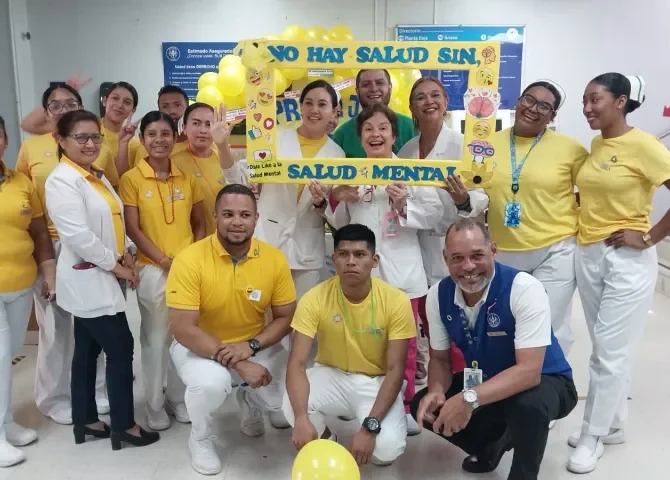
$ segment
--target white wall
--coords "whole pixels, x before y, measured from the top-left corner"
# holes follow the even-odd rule
[[[14,166],[19,146],[20,140],[19,127],[17,115],[17,103],[14,74],[12,47],[9,18],[9,0],[0,0],[0,114],[5,120],[8,135],[9,145],[3,157],[5,162],[9,166]]]

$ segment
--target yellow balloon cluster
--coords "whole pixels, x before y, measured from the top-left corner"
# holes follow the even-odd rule
[[[320,439],[310,442],[300,450],[294,462],[292,470],[292,480],[360,480],[360,471],[356,462],[348,450],[344,447],[333,441]]]
[[[390,70],[389,74],[391,78],[392,89],[389,107],[395,111],[411,117],[411,112],[409,106],[409,98],[412,87],[416,81],[422,77],[420,70]]]
[[[214,72],[207,72],[201,75],[198,81],[198,93],[196,97],[196,101],[206,103],[214,107],[218,107],[221,103],[225,103],[229,108],[241,108],[245,103],[244,94],[246,70],[242,64],[240,57],[235,55],[225,55],[219,63],[219,70],[218,74]]]

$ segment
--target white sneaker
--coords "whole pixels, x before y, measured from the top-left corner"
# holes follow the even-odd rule
[[[192,466],[195,471],[203,475],[216,475],[222,471],[222,464],[216,452],[214,444],[214,437],[209,437],[199,440],[195,440],[192,432],[188,442],[192,460]]]
[[[407,435],[410,436],[415,436],[421,433],[421,431],[418,424],[415,420],[411,415],[412,414],[406,414],[407,428]]]
[[[242,388],[238,388],[236,392],[236,397],[241,410],[241,430],[243,434],[252,437],[256,437],[264,434],[265,432],[264,422],[261,410],[250,403],[247,398],[248,393]]]
[[[157,412],[155,412],[147,405],[146,407],[147,423],[150,429],[156,431],[160,431],[165,430],[169,428],[171,424],[170,420],[164,408]]]
[[[72,418],[72,412],[71,407],[60,412],[54,413],[48,416],[55,422],[62,425],[70,425],[73,423]]]
[[[14,422],[5,425],[7,442],[14,447],[20,447],[28,445],[37,440],[37,433],[35,430],[24,427]]]
[[[291,427],[290,423],[286,419],[282,411],[270,411],[268,416],[270,423],[274,428],[279,429],[286,429]]]
[[[165,403],[165,407],[167,414],[175,417],[178,422],[183,424],[187,424],[191,423],[191,419],[186,407],[185,403],[181,402],[177,403],[166,401]]]
[[[110,406],[109,401],[106,397],[98,397],[100,398],[96,398],[96,401],[97,411],[99,415],[105,415],[109,414],[110,410]]]
[[[0,467],[9,467],[17,464],[25,460],[25,454],[20,450],[16,448],[6,441],[0,441]]]
[[[604,445],[613,445],[625,443],[625,435],[623,429],[611,429],[609,434],[605,436],[600,437],[600,439]],[[569,436],[568,441],[569,446],[576,448],[578,444],[581,435],[581,431],[578,431]]]
[[[567,468],[570,472],[578,474],[583,474],[591,472],[595,470],[599,459],[604,454],[604,447],[602,441],[598,439],[595,451],[593,451],[585,445],[578,445],[574,453],[570,458],[567,464]]]

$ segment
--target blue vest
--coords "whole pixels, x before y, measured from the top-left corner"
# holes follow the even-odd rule
[[[468,368],[476,361],[483,374],[483,379],[487,380],[516,364],[515,349],[515,333],[516,321],[511,311],[510,294],[514,279],[520,271],[495,262],[495,274],[490,286],[486,301],[482,305],[473,329],[469,328],[467,317],[461,308],[454,303],[456,284],[449,276],[440,282],[438,289],[440,316],[451,340],[463,353]],[[542,374],[561,374],[572,379],[572,371],[551,329],[551,345],[547,345]]]

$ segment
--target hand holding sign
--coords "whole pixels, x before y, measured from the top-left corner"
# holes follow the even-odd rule
[[[308,186],[310,193],[312,196],[312,202],[314,206],[318,208],[322,208],[327,199],[328,193],[328,188],[324,186],[320,181],[312,179]]]
[[[393,207],[398,211],[402,211],[407,204],[407,189],[405,184],[401,182],[393,182],[393,184],[386,187],[386,191],[393,204]]]

